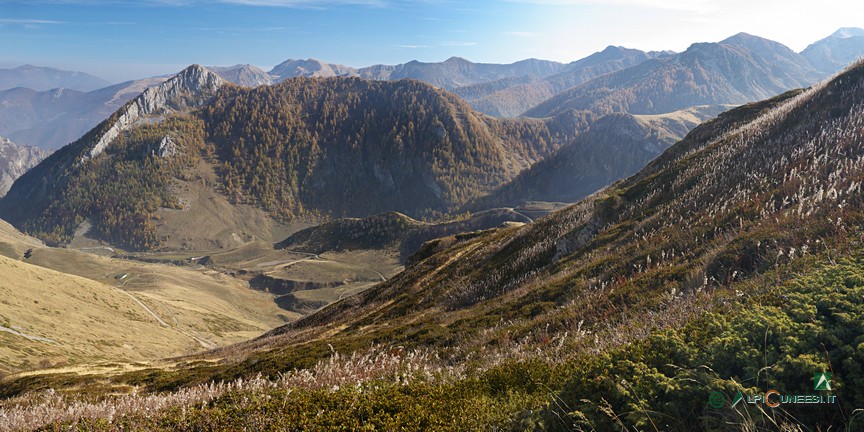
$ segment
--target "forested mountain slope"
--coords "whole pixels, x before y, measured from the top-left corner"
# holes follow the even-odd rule
[[[456,96],[417,81],[370,81],[357,78],[294,78],[277,85],[254,88],[236,87],[196,65],[135,99],[75,143],[64,147],[17,181],[0,205],[0,214],[16,226],[53,244],[67,243],[85,220],[92,224],[91,235],[126,247],[141,249],[157,248],[162,241],[154,220],[160,208],[185,210],[190,203],[181,201],[173,185],[178,181],[195,181],[225,197],[233,205],[252,205],[278,221],[315,220],[346,216],[366,216],[388,211],[399,211],[414,217],[430,217],[454,211],[467,201],[492,190],[571,139],[589,118],[572,112],[547,121],[499,121],[476,113]],[[215,182],[200,173],[215,170]]]

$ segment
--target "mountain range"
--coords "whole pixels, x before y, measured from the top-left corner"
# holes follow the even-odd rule
[[[0,135],[5,136],[20,144],[40,148],[46,151],[53,151],[76,140],[104,120],[130,100],[136,97],[147,88],[162,82],[165,78],[149,78],[110,86],[86,92],[62,88],[40,91],[22,87],[0,91]]]
[[[742,33],[717,43],[695,43],[683,53],[650,53],[613,47],[568,65],[530,60],[509,65],[472,64],[460,58],[436,64],[413,62],[398,66],[357,69],[311,61],[287,61],[276,68],[281,84],[252,87],[227,86],[228,79],[255,84],[275,75],[246,65],[215,69],[222,77],[196,65],[167,81],[132,82],[89,93],[70,95],[71,100],[88,100],[103,113],[145,85],[159,84],[121,107],[110,118],[72,144],[59,151],[17,182],[0,205],[0,217],[52,244],[67,244],[86,221],[93,237],[132,249],[186,248],[210,242],[212,246],[237,245],[237,237],[270,238],[275,223],[318,222],[340,217],[363,217],[394,210],[416,218],[438,217],[469,209],[473,211],[534,201],[575,201],[614,181],[634,172],[720,109],[690,107],[744,103],[815,83],[823,73],[809,65],[808,60],[779,43]],[[439,88],[488,79],[507,81],[524,73],[544,74],[555,82],[587,80],[528,111],[527,115],[545,119],[498,120],[479,114],[457,96]],[[218,234],[192,230],[197,219],[217,216],[225,221]],[[255,224],[244,223],[243,205],[255,210]],[[43,97],[63,100],[65,91],[55,90]],[[434,81],[392,80],[406,75]],[[34,127],[43,134],[51,128]],[[98,103],[111,95],[111,103]]]
[[[739,104],[767,98],[790,89],[808,86],[825,76],[811,66],[805,58],[781,44],[765,39],[741,33],[717,43],[696,43],[680,54],[661,59],[643,62],[636,66],[605,75],[562,92],[526,112],[527,117],[548,117],[567,110],[588,110],[596,113],[625,112],[636,114],[654,114],[674,111],[691,106],[711,104]]]
[[[474,210],[505,206],[520,206],[532,201],[569,203],[576,202],[618,180],[634,174],[671,146],[686,136],[691,129],[732,107],[724,105],[694,107],[679,111],[658,115],[635,115],[623,113],[614,113],[603,116],[594,121],[570,143],[520,173],[514,178],[494,191],[469,203],[466,207]]]
[[[515,117],[523,114],[536,117],[548,116],[566,109],[592,109],[598,114],[624,110],[637,114],[669,112],[695,105],[742,103],[768,97],[775,92],[810,84],[835,72],[864,53],[864,30],[844,28],[810,46],[798,55],[778,43],[742,34],[717,43],[695,44],[684,53],[650,52],[611,46],[587,57],[567,64],[533,59],[503,65],[476,63],[456,57],[437,63],[410,62],[397,65],[378,65],[356,68],[315,60],[287,60],[267,71],[252,65],[214,66],[208,68],[228,81],[245,86],[271,85],[293,77],[357,77],[374,80],[416,79],[452,91],[464,99],[477,111],[499,117]],[[96,89],[60,79],[45,81],[44,76],[87,76],[82,73],[24,66],[4,71],[20,71],[16,85],[0,86],[0,134],[22,144],[52,151],[78,138],[146,88],[157,84],[167,78],[148,78]],[[630,105],[637,92],[639,96],[659,99],[651,107]],[[672,88],[661,87],[665,80],[672,80]]]
[[[23,65],[12,69],[0,69],[0,90],[6,90],[21,87],[39,91],[44,91],[58,88],[62,88],[85,92],[107,87],[112,83],[92,75],[82,72],[61,70],[53,68],[41,67],[30,65]]]
[[[856,351],[864,331],[864,252],[862,246],[864,159],[864,64],[859,62],[824,82],[735,107],[698,126],[633,175],[530,224],[509,224],[426,243],[403,271],[371,287],[252,340],[160,364],[115,369],[96,376],[59,370],[12,376],[0,390],[0,398],[26,395],[8,413],[52,413],[41,427],[121,428],[128,425],[146,429],[321,429],[370,425],[386,430],[702,430],[806,428],[820,431],[847,424],[864,402],[862,360]],[[449,94],[420,83],[296,79],[273,88],[306,97],[327,112],[313,85],[336,97],[361,98],[350,86],[379,86],[384,95],[417,86],[458,118],[470,113],[448,104]],[[255,90],[224,85],[204,98],[172,102],[165,121],[176,130],[210,129],[208,122]],[[730,407],[736,394],[757,394],[773,387],[795,395],[813,392],[813,376],[831,370],[832,394],[844,403],[824,409],[787,403],[781,411]],[[145,149],[160,154],[165,136],[132,126],[120,140],[82,162],[87,146],[69,150],[68,163],[93,169],[101,159]],[[328,249],[333,230],[354,230],[357,248],[367,241],[364,222],[352,221],[298,234],[281,246]],[[93,397],[135,388],[114,407],[85,414],[71,408]],[[598,119],[596,128],[629,129],[639,116],[615,114]],[[30,392],[48,388],[73,389],[88,395],[68,402]],[[219,82],[192,66],[170,88],[194,76],[197,83]],[[176,108],[199,104],[209,113],[196,120]],[[398,215],[384,216],[385,225],[414,224]],[[229,137],[236,126],[231,122],[213,129]],[[178,134],[178,150],[194,142]],[[444,131],[469,130],[469,123],[457,124]],[[253,93],[263,106],[268,93]],[[256,135],[236,135],[235,142]]]
[[[366,216],[390,210],[426,217],[444,214],[495,188],[565,143],[581,117],[565,117],[544,121],[502,121],[479,115],[454,95],[418,81],[370,81],[357,78],[293,78],[277,85],[252,88],[237,87],[199,66],[193,66],[133,100],[79,140],[61,149],[17,180],[0,205],[2,218],[54,245],[69,242],[84,221],[90,221],[92,236],[115,244],[138,249],[156,248],[165,240],[153,220],[161,213],[187,220],[199,210],[197,196],[180,197],[175,181],[208,185],[197,193],[212,193],[229,208],[251,205],[271,218],[285,222],[348,216]],[[202,236],[199,227],[186,235]]]

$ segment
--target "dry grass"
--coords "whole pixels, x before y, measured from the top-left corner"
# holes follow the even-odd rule
[[[108,360],[125,362],[147,360],[183,355],[252,338],[299,315],[279,309],[270,295],[249,289],[245,282],[210,270],[152,264],[113,259],[73,250],[44,247],[39,241],[22,234],[4,222],[0,226],[0,249],[12,258],[0,257],[3,278],[0,282],[0,324],[17,332],[0,331],[0,372],[17,372],[40,368],[90,363]],[[32,257],[22,262],[24,251],[33,249]],[[120,281],[116,277],[123,274],[128,275]]]
[[[407,385],[419,379],[426,380],[457,379],[460,373],[458,369],[448,368],[445,375],[443,366],[434,353],[427,350],[405,351],[397,348],[373,347],[364,353],[344,356],[334,352],[330,358],[319,362],[314,367],[285,373],[275,380],[269,380],[258,376],[252,379],[239,379],[229,382],[216,382],[184,388],[172,393],[139,394],[137,388],[126,394],[95,399],[78,396],[63,395],[53,390],[30,394],[0,402],[0,432],[30,430],[37,429],[48,425],[85,419],[105,419],[109,421],[131,413],[146,413],[154,415],[167,408],[201,405],[232,392],[242,392],[248,396],[275,389],[290,389],[295,388],[336,390],[344,386],[358,387],[371,380],[384,380],[399,385]]]

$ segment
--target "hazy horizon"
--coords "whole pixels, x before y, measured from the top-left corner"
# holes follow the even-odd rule
[[[173,73],[192,63],[213,66],[251,64],[267,70],[287,59],[315,59],[355,67],[413,61],[436,62],[455,56],[482,63],[511,63],[528,57],[569,63],[612,45],[651,51],[682,51],[695,42],[717,42],[742,31],[777,41],[797,51],[843,27],[864,27],[864,5],[841,1],[824,1],[817,8],[804,1],[781,2],[773,0],[764,2],[696,0],[683,4],[669,0],[534,0],[480,1],[469,4],[445,0],[406,1],[402,0],[155,0],[134,2],[126,0],[39,0],[30,2],[0,1],[0,35],[6,42],[0,50],[0,67],[7,68],[28,64],[85,72],[113,82]]]

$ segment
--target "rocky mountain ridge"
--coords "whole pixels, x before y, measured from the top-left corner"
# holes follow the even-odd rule
[[[586,110],[599,114],[614,112],[628,112],[634,114],[655,114],[674,111],[692,106],[711,104],[740,104],[768,98],[788,90],[812,85],[824,75],[815,69],[801,56],[779,43],[742,33],[717,43],[694,43],[685,51],[676,55],[644,62],[632,67],[601,76],[563,92],[524,113],[531,117],[545,117],[569,110]]]
[[[0,197],[4,196],[16,179],[25,173],[31,168],[35,166],[47,156],[45,152],[35,147],[26,147],[17,145],[7,138],[0,137]]]
[[[201,106],[214,97],[216,91],[227,82],[217,75],[198,65],[192,65],[173,77],[155,87],[147,88],[142,94],[131,101],[107,121],[110,125],[106,128],[102,125],[103,132],[89,147],[82,160],[91,159],[101,154],[108,145],[122,132],[132,126],[142,117],[155,114],[168,114]]]

